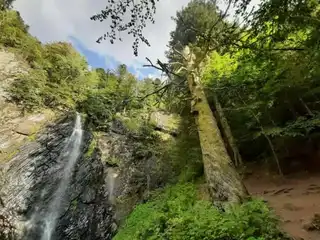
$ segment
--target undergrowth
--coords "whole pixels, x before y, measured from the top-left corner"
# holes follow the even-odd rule
[[[287,238],[278,230],[279,221],[268,207],[261,201],[257,199],[232,208],[227,212],[221,213],[213,207],[210,202],[197,199],[196,185],[189,183],[170,186],[161,191],[156,192],[151,200],[148,202],[137,206],[127,219],[124,225],[113,239],[116,240],[153,240],[157,239],[170,240],[252,240],[283,240]]]

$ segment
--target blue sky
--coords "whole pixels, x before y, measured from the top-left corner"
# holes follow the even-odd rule
[[[160,76],[160,72],[151,68],[144,68],[142,64],[146,64],[146,57],[150,58],[154,63],[158,59],[165,61],[164,53],[170,37],[170,31],[174,30],[175,24],[170,18],[186,4],[190,0],[163,0],[159,1],[155,18],[156,22],[154,25],[150,24],[144,31],[144,36],[151,42],[151,47],[141,44],[139,48],[139,57],[134,57],[132,46],[133,38],[125,34],[122,35],[123,42],[117,42],[112,45],[107,41],[97,44],[96,40],[105,33],[105,29],[109,27],[109,23],[105,22],[101,23],[90,20],[90,17],[105,7],[107,0],[67,0],[15,0],[14,4],[14,8],[19,11],[23,19],[30,27],[30,33],[44,43],[56,41],[67,41],[72,43],[76,49],[86,57],[89,64],[93,67],[111,68],[112,69],[116,67],[121,63],[126,64],[129,70],[139,78]]]
[[[149,24],[144,31],[144,36],[149,40],[151,47],[141,44],[139,48],[139,57],[134,57],[132,47],[133,38],[125,34],[121,35],[123,42],[115,42],[115,44],[111,44],[107,41],[97,44],[96,41],[105,31],[109,26],[108,22],[97,22],[90,20],[90,17],[98,12],[105,7],[107,0],[14,0],[14,8],[19,11],[23,19],[30,27],[29,32],[34,36],[44,43],[56,41],[67,41],[72,43],[87,59],[89,64],[93,67],[114,68],[120,63],[126,64],[129,70],[139,78],[158,76],[161,74],[154,69],[141,67],[146,63],[145,57],[149,57],[154,63],[158,59],[165,62],[166,60],[164,53],[167,48],[167,44],[170,38],[170,33],[175,27],[175,23],[170,18],[175,15],[177,11],[182,9],[190,0],[160,0],[157,4],[157,11],[155,17],[155,24]],[[217,0],[218,4],[222,9],[226,9],[225,0]],[[260,0],[252,0],[253,5]]]
[[[94,68],[98,68],[113,69],[120,64],[121,64],[121,62],[116,60],[115,57],[111,56],[104,56],[97,54],[97,53],[86,48],[87,47],[80,42],[77,38],[70,36],[72,37],[69,37],[72,44],[81,54],[85,56],[88,62],[88,64]]]
[[[71,36],[70,38],[69,36],[70,41],[72,44],[81,54],[85,56],[87,60],[89,65],[94,68],[114,69],[119,65],[122,63],[119,61],[114,57],[110,55],[100,55],[97,53],[88,49],[76,38]],[[139,79],[144,79],[142,78],[150,76],[155,77],[156,77],[161,73],[157,70],[152,68],[143,67],[142,64],[140,66],[138,63],[135,65],[129,65],[127,70],[136,75]]]

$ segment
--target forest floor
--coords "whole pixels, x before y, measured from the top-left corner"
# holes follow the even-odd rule
[[[276,176],[264,174],[256,174],[247,177],[244,181],[248,190],[252,195],[260,197],[268,201],[269,205],[274,209],[276,214],[281,217],[283,229],[292,236],[294,240],[320,240],[320,229],[313,229],[319,227],[311,224],[312,220],[316,214],[320,214],[320,174],[308,174],[304,173],[300,174],[292,174],[283,178]]]

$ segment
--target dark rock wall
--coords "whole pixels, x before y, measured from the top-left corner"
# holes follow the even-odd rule
[[[80,157],[77,162],[72,177],[71,182],[67,189],[65,196],[61,199],[62,209],[51,240],[66,240],[70,239],[89,240],[109,240],[115,234],[117,227],[133,209],[135,205],[148,199],[150,191],[165,185],[174,174],[169,164],[161,160],[161,153],[152,148],[162,143],[152,139],[148,139],[148,135],[129,132],[120,121],[113,121],[108,132],[100,132],[94,137],[90,131],[84,131]],[[52,199],[61,179],[66,162],[59,156],[72,132],[74,124],[74,116],[70,115],[62,120],[54,123],[49,126],[33,140],[22,146],[19,151],[2,169],[4,176],[0,176],[0,201],[0,239],[29,240],[41,239],[44,226],[44,220]],[[168,135],[173,140],[173,136]],[[94,151],[92,145],[94,141]]]
[[[101,133],[98,139],[98,148],[101,154],[101,159],[105,164],[108,171],[107,177],[108,189],[112,188],[112,195],[111,201],[114,206],[115,213],[114,214],[117,224],[122,224],[124,219],[133,209],[137,204],[142,203],[147,200],[151,191],[158,188],[164,187],[165,185],[174,174],[170,166],[161,160],[161,152],[158,152],[152,145],[161,144],[160,142],[154,142],[154,140],[146,138],[148,136],[141,134],[135,134],[128,132],[121,122],[114,121],[108,133]]]
[[[6,221],[0,230],[0,236],[10,239],[40,239],[43,229],[43,220],[51,200],[62,176],[65,164],[62,157],[59,162],[59,156],[69,136],[71,135],[74,123],[72,116],[48,127],[44,133],[40,134],[37,140],[29,143],[20,148],[19,152],[6,166],[3,170],[5,182],[0,190],[0,194],[3,204],[0,210],[0,222],[2,217]],[[86,157],[86,152],[92,137],[91,133],[85,130],[81,149],[82,153],[76,164],[74,173],[71,182],[63,199],[63,209],[59,218],[56,229],[51,240],[70,239],[111,239],[113,222],[112,217],[112,208],[108,201],[108,192],[105,183],[105,169],[96,150],[91,156]],[[15,232],[14,236],[11,232]]]

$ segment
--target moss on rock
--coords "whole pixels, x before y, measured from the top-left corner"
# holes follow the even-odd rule
[[[97,140],[94,138],[93,138],[90,143],[88,147],[88,149],[86,153],[85,152],[85,157],[91,157],[93,153],[97,146]]]

